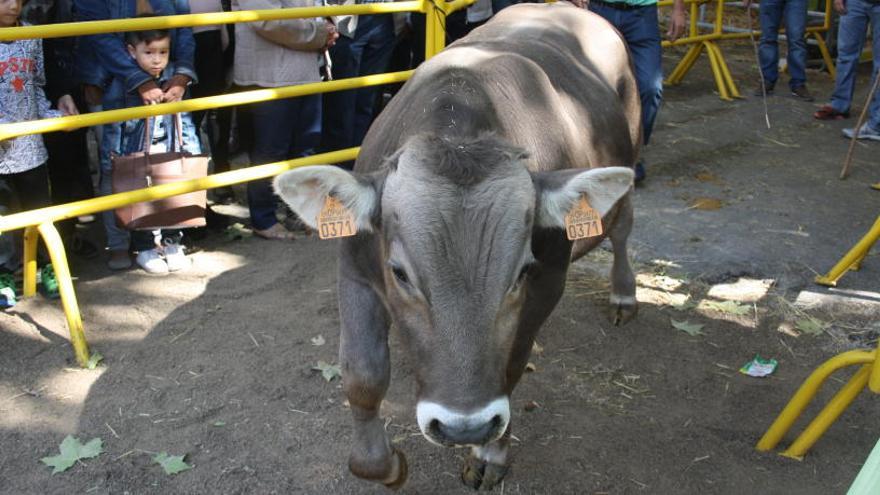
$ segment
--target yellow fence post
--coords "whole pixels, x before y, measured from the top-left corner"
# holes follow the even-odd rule
[[[445,46],[445,26],[447,13],[445,0],[425,0],[426,28],[425,60],[428,60],[441,51]]]
[[[39,234],[36,226],[30,226],[25,229],[24,235],[23,272],[23,296],[26,298],[35,296],[36,290],[37,254]]]
[[[57,281],[62,304],[67,320],[71,342],[77,362],[82,367],[86,367],[89,360],[89,348],[84,334],[84,330],[63,243],[57,230],[52,222],[46,222],[39,225],[38,229],[48,250]]]

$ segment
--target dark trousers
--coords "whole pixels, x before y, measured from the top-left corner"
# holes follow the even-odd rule
[[[393,19],[390,14],[359,16],[357,29],[354,38],[340,37],[330,51],[333,67],[334,79],[340,79],[382,73],[386,71],[393,51],[395,38]],[[324,94],[323,131],[321,146],[324,151],[333,151],[360,145],[373,120],[379,88],[375,86],[353,90]],[[351,163],[346,164],[350,169]]]
[[[225,77],[227,67],[225,62],[226,58],[222,48],[221,30],[213,30],[194,34],[196,47],[195,56],[195,68],[198,78],[198,84],[193,85],[191,94],[193,98],[212,96],[223,94],[227,88]],[[229,154],[229,142],[233,107],[227,107],[206,111],[193,112],[192,117],[196,129],[200,129],[203,121],[207,120],[206,130],[209,142],[207,147],[210,151],[215,173],[230,171]]]
[[[87,144],[87,129],[78,129],[70,132],[57,132],[44,134],[44,142],[48,152],[48,159],[47,164],[52,204],[60,204],[93,198],[95,194],[89,163],[89,158]],[[71,239],[75,228],[75,219],[58,222],[57,227],[62,238],[67,242]]]
[[[0,215],[4,215],[46,207],[51,205],[48,172],[48,167],[44,164],[30,170],[13,174],[0,174]],[[22,235],[22,230],[17,230],[10,236],[7,232],[0,236],[0,270],[13,271],[19,264],[21,259]],[[44,263],[47,258],[44,248],[38,252],[40,264]]]
[[[322,103],[320,94],[258,103],[249,106],[248,111],[253,124],[253,144],[250,154],[251,164],[260,165],[295,158],[314,155],[321,141],[321,125]],[[278,197],[273,193],[270,179],[247,182],[247,194],[252,227],[258,230],[268,229],[277,223],[275,215],[278,204]]]

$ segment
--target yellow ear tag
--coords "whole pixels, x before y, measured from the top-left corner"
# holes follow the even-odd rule
[[[575,240],[579,239],[599,236],[603,234],[603,228],[601,218],[597,211],[590,206],[585,196],[582,195],[580,199],[564,218],[564,221],[568,240]]]
[[[319,213],[317,219],[319,238],[323,240],[352,236],[356,234],[356,226],[353,214],[337,199],[328,195],[322,209]]]

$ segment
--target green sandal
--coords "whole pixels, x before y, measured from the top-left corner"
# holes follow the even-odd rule
[[[16,303],[15,284],[15,280],[12,274],[6,273],[0,273],[0,309],[5,309],[13,307]]]
[[[44,297],[48,299],[58,299],[60,295],[58,287],[58,282],[53,268],[51,264],[47,264],[42,269],[40,273],[40,290]]]

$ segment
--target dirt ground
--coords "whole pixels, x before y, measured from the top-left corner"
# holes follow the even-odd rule
[[[864,392],[801,462],[754,450],[755,443],[800,383],[817,364],[843,350],[873,345],[880,330],[880,258],[875,251],[833,291],[811,283],[815,274],[827,271],[874,222],[880,194],[867,186],[880,179],[879,144],[858,144],[852,178],[836,179],[847,144],[839,130],[850,122],[820,123],[809,117],[815,106],[778,95],[767,100],[773,129],[766,130],[760,97],[725,103],[716,97],[705,57],[681,86],[668,88],[653,143],[646,152],[650,177],[636,193],[636,225],[630,252],[638,267],[640,314],[630,325],[616,329],[605,319],[609,254],[601,248],[573,266],[564,298],[544,328],[531,360],[536,371],[526,374],[512,399],[514,436],[512,468],[498,494],[825,494],[844,493],[880,434],[878,399]],[[105,358],[96,370],[75,369],[60,303],[36,297],[0,314],[0,489],[3,494],[381,493],[385,490],[348,474],[349,416],[337,379],[328,383],[312,369],[319,361],[336,362],[337,327],[334,244],[311,239],[282,244],[249,237],[234,241],[217,232],[197,242],[193,269],[181,275],[154,278],[136,270],[111,275],[100,260],[74,262],[77,292],[91,347]],[[420,437],[414,416],[412,366],[394,337],[392,386],[383,409],[393,441],[408,456],[411,476],[401,493],[466,493],[458,478],[464,452],[433,447]],[[39,459],[56,453],[67,434],[103,441],[104,453],[55,476]],[[742,92],[751,93],[755,70],[749,44],[724,47]],[[777,372],[766,378],[752,378],[736,371],[757,354],[779,360]],[[192,470],[168,476],[151,459],[161,451],[186,456]],[[832,82],[825,73],[810,72],[810,86],[822,102],[831,92]],[[850,372],[830,380],[819,401],[827,400]],[[672,321],[704,325],[694,336],[672,327]],[[863,101],[868,75],[864,66],[855,101]],[[668,70],[682,52],[666,51]]]

